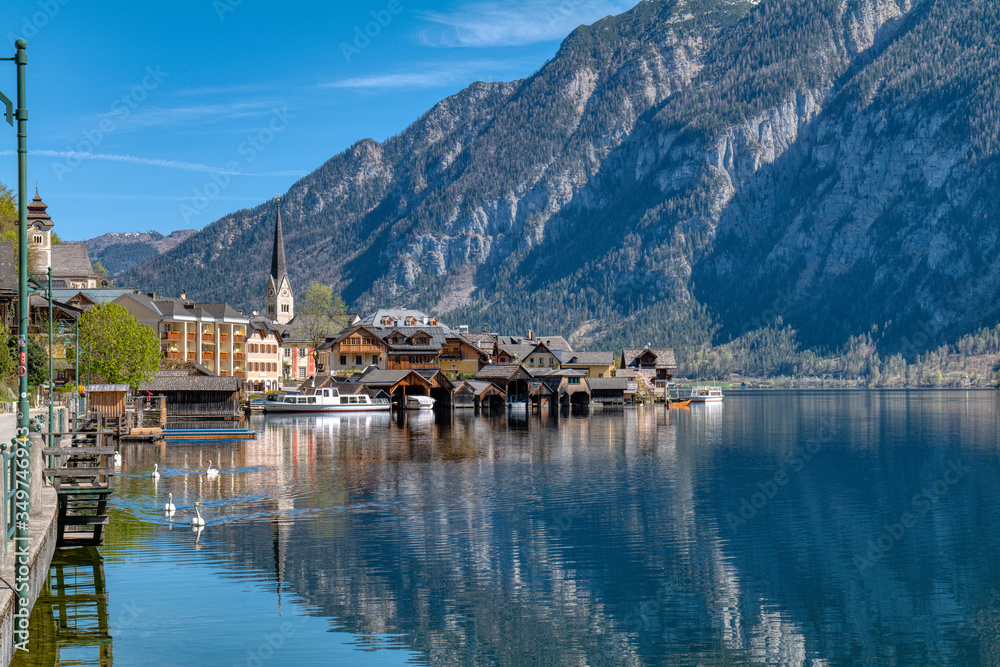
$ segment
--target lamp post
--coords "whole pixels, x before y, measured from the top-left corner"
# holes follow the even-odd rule
[[[18,157],[18,212],[19,222],[18,245],[18,272],[19,276],[18,295],[18,374],[19,378],[18,421],[15,440],[15,463],[16,475],[14,525],[15,555],[17,563],[15,585],[15,607],[13,636],[15,648],[27,649],[28,633],[28,617],[30,613],[29,546],[29,487],[30,481],[29,458],[29,412],[27,374],[27,339],[28,319],[27,286],[28,267],[27,258],[27,130],[26,85],[27,45],[25,39],[17,39],[15,43],[16,53],[14,57],[1,59],[14,61],[16,68],[17,94],[16,112],[9,98],[0,93],[0,101],[5,105],[5,119],[13,126],[13,119],[17,119]]]

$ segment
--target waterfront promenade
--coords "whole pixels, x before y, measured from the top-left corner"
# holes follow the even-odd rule
[[[41,452],[43,441],[40,435],[33,434],[30,467],[32,472],[30,498],[31,506],[29,519],[30,551],[29,561],[30,573],[30,595],[33,603],[43,587],[54,552],[57,538],[57,499],[55,491],[44,483],[42,474],[43,458]],[[16,575],[13,539],[7,543],[0,574],[0,658],[0,664],[7,665],[13,657],[13,631],[15,596],[12,588]],[[0,440],[9,447],[16,431],[16,413],[0,414]],[[33,410],[32,414],[43,414],[43,410]]]

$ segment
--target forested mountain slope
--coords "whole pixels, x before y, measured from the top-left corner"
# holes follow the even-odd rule
[[[450,322],[511,332],[528,329],[570,333],[593,346],[652,343],[685,346],[733,337],[783,318],[807,344],[834,347],[878,324],[878,344],[889,350],[924,347],[997,322],[1000,257],[997,231],[1000,130],[1000,4],[983,0],[647,0],[626,13],[573,31],[554,58],[528,79],[507,83],[478,83],[438,104],[403,133],[384,142],[361,141],[294,185],[281,204],[290,276],[302,290],[312,279],[331,283],[358,310],[399,303],[433,310]],[[163,255],[119,276],[121,284],[154,285],[260,308],[274,218],[274,202],[227,216]]]

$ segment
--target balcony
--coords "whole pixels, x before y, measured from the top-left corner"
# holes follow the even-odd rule
[[[245,354],[241,352],[235,352],[233,356],[234,360],[237,361],[244,361],[245,359]]]
[[[187,360],[191,361],[195,361],[196,359],[196,353],[194,352],[189,351],[187,354]]]
[[[202,354],[202,359],[205,360],[213,360],[215,357],[214,352],[208,351],[203,351]]]
[[[228,342],[229,340],[229,335],[227,334],[220,334],[220,342]]]
[[[230,355],[226,352],[221,352],[220,355],[220,361],[228,361]]]
[[[194,332],[188,332],[187,335],[187,341],[192,342],[196,341],[196,333]]]
[[[214,342],[214,334],[212,333],[202,333],[202,341],[205,342]]]
[[[178,360],[182,359],[182,353],[179,351],[167,351],[165,354],[165,358],[173,360]]]
[[[233,337],[233,341],[236,343],[243,343],[247,340],[246,339],[245,335],[241,334],[234,334]]]
[[[246,379],[246,373],[243,371],[237,371],[233,373],[233,377],[237,377],[239,378]]]
[[[162,340],[175,341],[181,341],[181,331],[164,331],[162,335]]]
[[[226,377],[229,375],[228,371],[224,370],[223,370],[218,374],[221,376]]]

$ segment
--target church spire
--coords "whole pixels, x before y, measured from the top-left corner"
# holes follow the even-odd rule
[[[287,273],[280,212],[280,198],[279,198],[276,218],[271,267],[265,298],[265,312],[270,320],[285,324],[294,318],[294,298]]]
[[[274,278],[275,284],[280,284],[282,277],[287,274],[286,267],[280,210],[280,198],[277,199],[277,213],[270,275]]]

